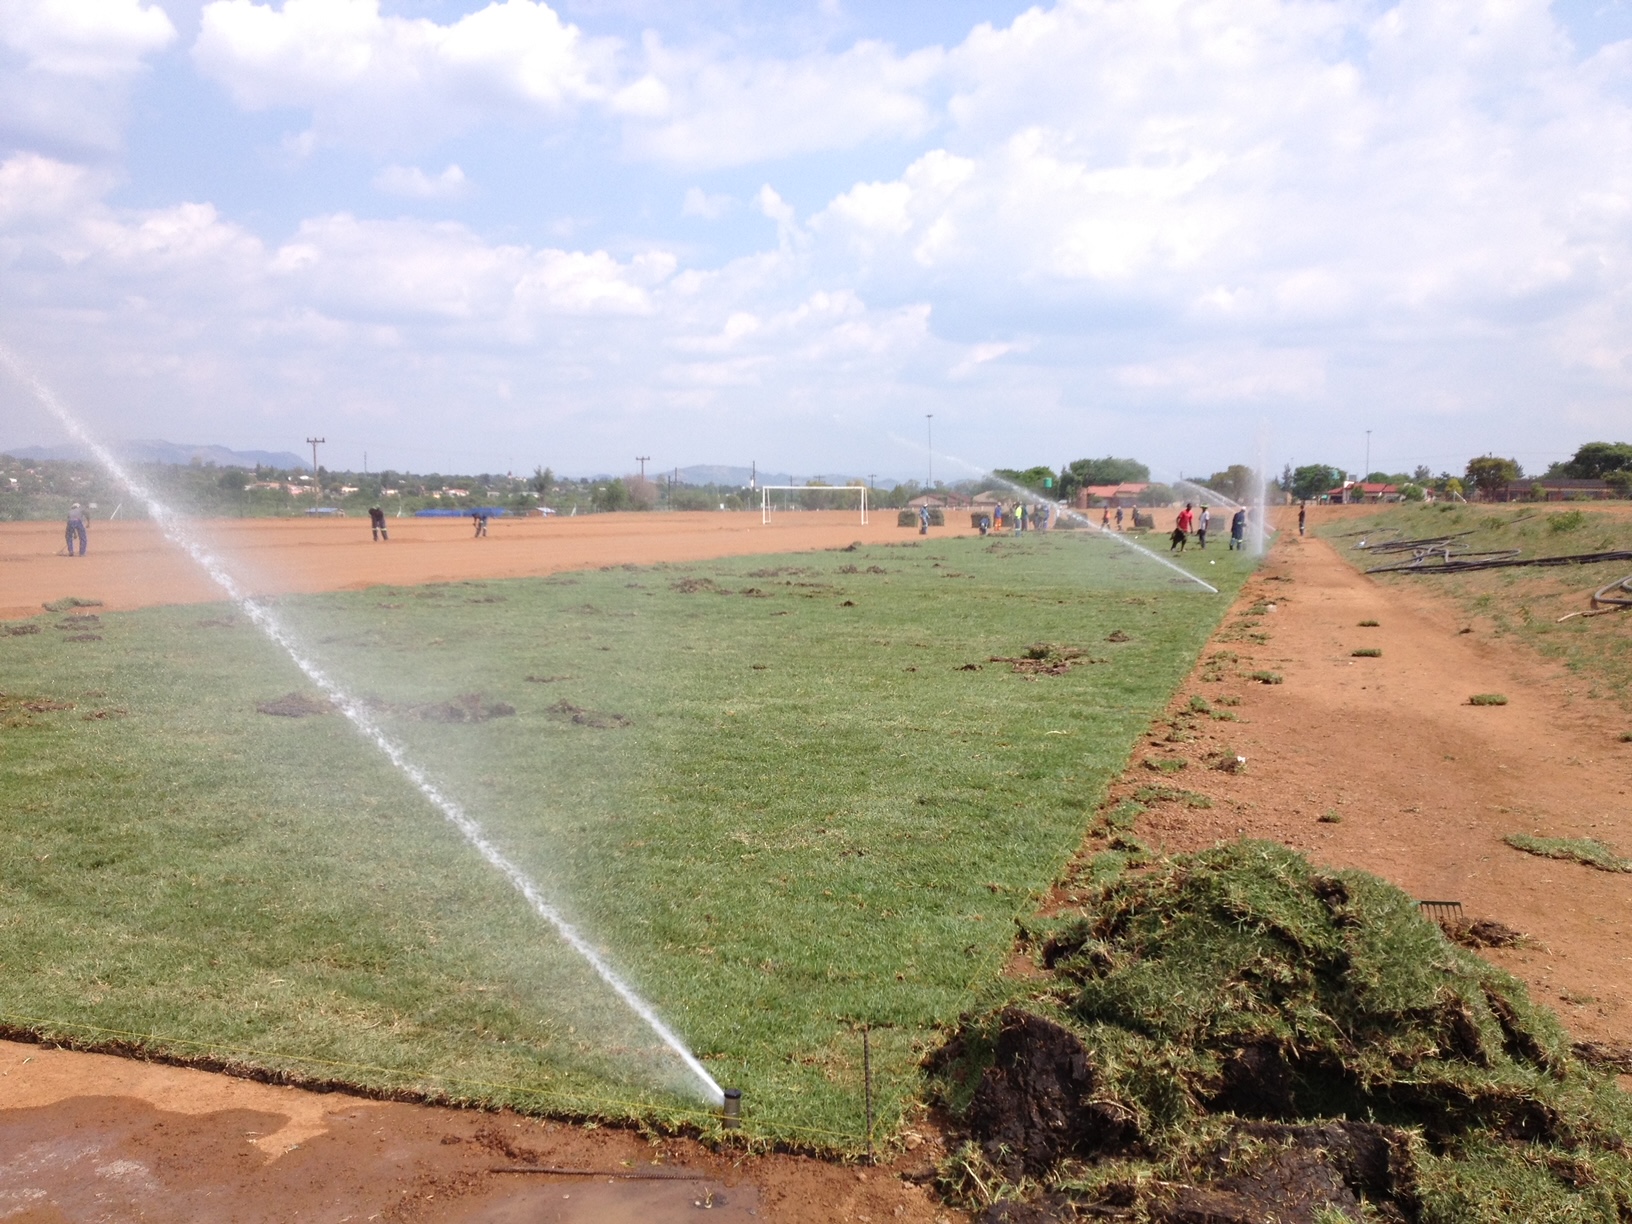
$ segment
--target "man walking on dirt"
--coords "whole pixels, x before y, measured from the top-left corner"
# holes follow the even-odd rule
[[[1300,501],[1298,517],[1298,533],[1301,538],[1305,535],[1306,515],[1307,501]]]
[[[1232,517],[1230,542],[1229,546],[1230,550],[1237,551],[1244,549],[1244,537],[1247,513],[1246,508],[1239,508]]]
[[[382,508],[375,505],[368,510],[373,539],[376,542],[389,539],[386,518]]]
[[[68,512],[65,529],[67,552],[70,557],[75,556],[75,541],[78,540],[79,556],[85,556],[88,546],[87,521],[85,513],[80,504],[75,501]]]
[[[473,513],[474,538],[487,537],[488,515],[485,510],[478,510]]]
[[[1182,552],[1186,548],[1188,533],[1192,528],[1194,515],[1191,503],[1187,503],[1177,516],[1174,529],[1170,541],[1170,552],[1177,550]]]
[[[1210,509],[1204,504],[1201,509],[1197,528],[1198,544],[1200,548],[1205,549],[1207,533],[1210,525]]]

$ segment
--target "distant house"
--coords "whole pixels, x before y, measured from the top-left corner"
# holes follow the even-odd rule
[[[1529,480],[1516,482],[1511,489],[1512,495],[1516,497],[1528,496],[1537,500],[1555,501],[1578,500],[1604,500],[1625,496],[1622,492],[1606,481],[1598,479],[1573,479],[1549,477],[1539,477]]]
[[[1097,506],[1127,507],[1136,504],[1137,500],[1151,485],[1147,482],[1125,482],[1120,484],[1087,486],[1079,489],[1076,498],[1076,508],[1081,510]]]
[[[915,509],[926,506],[932,509],[946,509],[967,508],[973,504],[973,499],[967,495],[951,490],[943,490],[934,494],[925,494],[911,500],[907,503],[909,507]]]
[[[1329,490],[1322,499],[1333,503],[1350,504],[1389,502],[1403,500],[1403,495],[1398,487],[1392,484],[1368,482],[1345,481],[1342,485]]]

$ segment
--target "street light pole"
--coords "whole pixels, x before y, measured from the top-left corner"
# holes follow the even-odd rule
[[[1366,440],[1366,456],[1365,469],[1362,475],[1362,482],[1369,480],[1370,474],[1370,450],[1372,429],[1365,430]]]
[[[926,490],[933,488],[933,453],[932,430],[933,413],[928,413],[926,417],[926,441],[928,472],[928,478],[926,486]]]

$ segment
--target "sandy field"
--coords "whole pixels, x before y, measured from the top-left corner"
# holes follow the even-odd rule
[[[729,556],[839,548],[857,540],[872,543],[910,539],[916,530],[896,526],[896,511],[872,511],[866,527],[854,511],[781,512],[766,526],[755,512],[620,513],[561,518],[492,519],[487,538],[475,539],[469,519],[390,519],[390,542],[374,543],[366,518],[199,520],[188,527],[198,542],[225,563],[247,592],[261,594],[356,589],[382,584],[414,584],[480,578],[513,578],[627,563],[680,562]],[[151,522],[91,523],[88,556],[67,558],[60,523],[0,523],[0,620],[38,615],[44,602],[70,596],[99,600],[111,611],[162,603],[207,602],[223,598],[219,587]],[[960,529],[953,517],[932,535],[971,534],[966,513]]]

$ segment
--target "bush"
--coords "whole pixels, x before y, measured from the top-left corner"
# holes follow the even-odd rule
[[[1571,510],[1566,512],[1554,513],[1547,516],[1547,525],[1552,532],[1559,533],[1574,531],[1586,525],[1587,519],[1586,515],[1580,510]]]
[[[1497,693],[1479,693],[1469,697],[1468,704],[1475,706],[1504,706],[1508,703],[1508,699],[1505,695]]]

